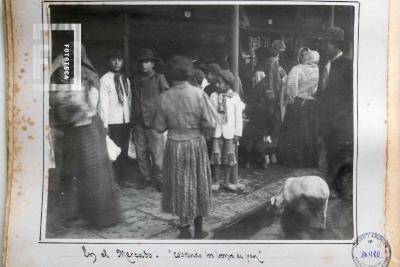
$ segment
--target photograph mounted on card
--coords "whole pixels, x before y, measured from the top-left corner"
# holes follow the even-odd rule
[[[134,242],[138,240],[172,240],[177,243],[195,239],[205,243],[238,241],[249,242],[290,242],[353,243],[357,236],[356,201],[357,135],[357,121],[358,3],[354,2],[264,2],[231,4],[188,2],[67,2],[47,1],[43,3],[43,14],[50,26],[42,29],[49,48],[44,53],[50,67],[47,76],[50,90],[44,90],[44,125],[49,127],[49,137],[44,139],[44,184],[40,242]]]
[[[397,138],[388,136],[390,123],[387,106],[397,97],[387,97],[388,56],[388,19],[388,1],[363,0],[357,1],[77,1],[5,0],[8,88],[8,165],[9,179],[5,229],[4,266],[115,266],[133,264],[155,266],[237,266],[248,265],[349,266],[371,264],[386,265],[396,263],[398,247],[392,230],[397,220],[388,218],[393,208],[387,194],[395,188],[390,182],[389,164],[394,162],[388,154]]]

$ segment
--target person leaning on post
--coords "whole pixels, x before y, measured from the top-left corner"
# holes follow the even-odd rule
[[[157,60],[153,53],[150,49],[145,48],[139,51],[137,59],[140,70],[133,80],[133,86],[132,90],[133,100],[132,112],[133,136],[137,154],[137,158],[141,177],[141,182],[138,189],[142,189],[147,186],[153,184],[158,191],[161,191],[162,181],[162,165],[164,149],[164,136],[153,129],[151,125],[155,112],[157,100],[161,93],[167,90],[169,86],[163,74],[158,73],[153,69]]]

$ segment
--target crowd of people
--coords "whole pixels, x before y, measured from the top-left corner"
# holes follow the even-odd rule
[[[107,54],[108,71],[100,78],[82,46],[82,91],[57,90],[51,93],[50,105],[54,119],[53,126],[63,130],[61,155],[57,167],[61,169],[61,181],[66,184],[66,188],[78,188],[77,207],[68,215],[68,220],[84,219],[96,227],[105,227],[117,224],[120,218],[115,188],[135,186],[139,190],[152,185],[162,193],[162,211],[177,215],[180,219],[180,238],[193,238],[189,226],[194,223],[194,238],[204,238],[207,234],[202,229],[202,219],[210,214],[212,191],[223,190],[234,193],[244,189],[233,172],[241,155],[245,167],[249,168],[255,159],[263,169],[273,162],[297,168],[319,168],[319,145],[325,145],[328,168],[327,177],[332,177],[342,162],[345,150],[351,157],[353,134],[352,60],[344,58],[341,46],[344,40],[344,31],[338,28],[332,28],[327,31],[324,51],[327,62],[320,63],[320,53],[307,47],[302,48],[297,52],[296,64],[287,70],[280,65],[280,53],[285,50],[285,43],[281,40],[274,41],[268,51],[259,55],[256,68],[250,82],[239,76],[237,83],[230,69],[229,58],[223,62],[208,62],[182,55],[171,56],[161,73],[155,70],[158,60],[152,50],[145,48],[138,52],[137,60],[139,71],[133,75],[126,75],[124,68],[126,63],[121,50],[113,49]],[[134,182],[126,171],[131,161],[128,156],[130,140],[134,142],[140,176]],[[51,81],[55,84],[69,84],[62,74],[63,62],[61,54],[53,63]],[[121,151],[112,164],[108,156],[110,148],[107,138]],[[331,179],[330,186],[340,188]]]

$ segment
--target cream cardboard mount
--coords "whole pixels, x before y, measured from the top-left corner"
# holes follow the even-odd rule
[[[399,82],[397,76],[400,59],[399,54],[399,16],[394,12],[400,8],[396,0],[324,1],[156,1],[41,1],[5,0],[7,94],[8,172],[6,219],[4,230],[3,265],[8,266],[181,266],[364,266],[374,263],[382,264],[376,266],[400,266],[399,211],[398,206],[400,193],[398,160],[400,150],[399,137]],[[51,144],[48,109],[48,92],[44,89],[48,81],[50,51],[46,47],[50,42],[51,18],[50,5],[85,6],[94,10],[99,6],[145,6],[150,10],[156,5],[174,6],[207,5],[211,6],[215,4],[228,6],[263,5],[319,5],[354,6],[355,13],[353,54],[354,58],[355,150],[354,159],[354,237],[348,240],[165,240],[87,239],[77,237],[73,239],[46,239],[46,204],[49,180],[48,170],[52,161],[49,151]],[[102,35],[100,25],[97,34]]]

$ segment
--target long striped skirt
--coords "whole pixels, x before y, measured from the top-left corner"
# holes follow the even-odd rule
[[[185,219],[193,219],[198,216],[205,216],[209,215],[211,207],[211,173],[206,143],[202,135],[189,140],[179,141],[168,139],[165,146],[163,169],[163,177],[164,181],[163,185],[162,208],[163,212],[171,213]]]
[[[93,226],[98,227],[105,227],[113,225],[119,222],[120,217],[118,201],[114,192],[113,183],[113,173],[106,146],[106,135],[99,117],[95,115],[94,122],[88,125],[77,127],[66,127],[63,146],[63,161],[62,163],[64,183],[69,184],[73,182],[73,177],[77,178],[78,203],[80,215]]]

